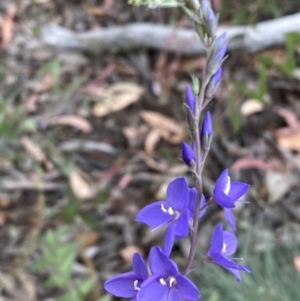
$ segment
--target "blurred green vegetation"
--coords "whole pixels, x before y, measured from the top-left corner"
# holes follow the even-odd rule
[[[195,272],[194,278],[201,291],[204,301],[283,301],[300,300],[300,293],[299,289],[300,283],[300,276],[293,264],[294,257],[300,255],[300,248],[279,248],[275,250],[268,250],[258,253],[252,253],[254,250],[242,252],[244,258],[247,258],[247,263],[252,269],[252,274],[242,273],[242,283],[237,283],[234,276],[221,268],[213,265],[203,267],[199,272]]]

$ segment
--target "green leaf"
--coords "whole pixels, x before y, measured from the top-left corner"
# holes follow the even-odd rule
[[[62,274],[56,273],[58,272],[53,272],[49,279],[45,282],[45,287],[48,288],[52,288],[59,287],[64,288],[69,281],[69,278]]]
[[[93,287],[95,283],[95,279],[93,278],[85,280],[78,280],[73,283],[75,284],[74,286],[70,291],[58,299],[58,301],[82,301],[86,300],[86,296],[89,294]]]
[[[207,301],[220,301],[220,298],[218,293],[217,292],[213,292]]]
[[[96,281],[95,277],[90,279],[82,280],[76,280],[75,283],[78,293],[80,296],[84,297],[89,294],[93,287]]]
[[[35,132],[37,130],[37,126],[36,122],[34,118],[28,118],[26,119],[22,122],[20,126],[20,130],[23,132]]]
[[[107,294],[105,295],[96,301],[111,301],[111,295]]]

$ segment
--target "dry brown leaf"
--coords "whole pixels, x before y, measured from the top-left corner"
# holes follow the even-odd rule
[[[241,106],[240,110],[242,115],[244,116],[248,116],[253,114],[256,113],[263,111],[264,107],[264,106],[259,100],[255,99],[249,99],[245,101],[244,101],[242,105]]]
[[[3,197],[5,198],[0,198],[0,208],[6,208],[10,206],[12,202],[9,198],[7,198]]]
[[[290,190],[293,183],[287,174],[282,172],[278,172],[273,170],[268,170],[266,173],[266,187],[268,192],[269,198],[270,203],[274,203],[281,200],[284,195]]]
[[[169,167],[166,161],[163,161],[159,162],[155,160],[151,157],[145,154],[141,153],[140,156],[144,161],[147,166],[152,169],[158,171],[162,173],[166,173],[164,172],[168,171]]]
[[[75,196],[80,199],[90,199],[94,194],[94,190],[92,186],[85,178],[82,172],[78,169],[74,168],[71,173],[69,179],[69,183]]]
[[[241,158],[240,158],[234,162],[235,163],[231,166],[231,170],[234,171],[236,171],[253,168],[262,170],[266,171],[267,170],[271,170],[276,168],[277,167],[273,164],[268,162],[263,161],[263,160],[251,157],[246,156]]]
[[[203,57],[193,57],[191,58],[184,58],[180,63],[179,69],[183,72],[192,73],[198,71],[203,68],[206,61],[207,60]]]
[[[300,256],[295,256],[294,259],[294,266],[299,273],[300,273]]]
[[[144,111],[141,111],[140,115],[144,120],[147,123],[158,132],[160,136],[161,136],[170,143],[174,144],[178,144],[182,142],[184,140],[185,136],[185,132],[184,128],[175,121],[174,120],[159,113],[151,111],[147,111],[143,110]]]
[[[300,129],[290,132],[286,132],[278,131],[274,134],[276,134],[277,141],[280,146],[285,149],[300,151]]]
[[[169,169],[167,172],[168,174],[176,176],[176,175],[181,174],[186,174],[189,170],[189,169],[186,165],[182,164],[177,164],[179,165],[175,165],[170,168]]]
[[[48,170],[54,169],[53,168],[53,164],[48,160],[47,159],[46,155],[41,148],[26,136],[24,136],[21,138],[21,142],[26,151],[36,160],[39,162],[43,162]]]
[[[129,246],[128,246],[120,250],[120,255],[123,259],[125,262],[130,263],[132,262],[132,258],[135,252],[136,253],[143,254],[142,250],[137,246],[133,245]]]
[[[27,136],[23,136],[21,139],[21,142],[26,151],[36,159],[37,161],[41,162],[45,160],[46,159],[46,155],[45,154],[39,146],[30,140]]]
[[[0,210],[0,227],[4,225],[5,225],[7,218],[7,217],[5,212]]]
[[[26,101],[26,108],[27,112],[31,113],[36,112],[37,108],[36,101],[37,103],[37,94],[33,94],[29,96]]]
[[[131,75],[133,76],[138,74],[138,71],[133,67],[129,65],[122,62],[117,62],[119,63],[115,63],[114,66],[115,71],[122,74]]]
[[[34,85],[34,89],[35,93],[40,93],[48,91],[53,85],[54,84],[54,80],[53,76],[52,76],[48,74],[39,82]]]
[[[145,140],[145,150],[147,154],[152,155],[154,154],[154,151],[157,144],[161,138],[161,136],[159,132],[156,129],[152,129],[148,134]]]
[[[2,37],[1,46],[2,49],[5,49],[8,45],[12,39],[15,25],[14,20],[13,21],[16,12],[16,8],[14,5],[10,5],[6,14],[2,22],[1,33]]]
[[[128,173],[126,173],[119,181],[117,185],[120,189],[124,189],[129,185],[133,178],[132,174]]]
[[[51,118],[49,122],[48,120],[48,125],[52,126],[53,125],[64,125],[73,127],[78,129],[82,131],[83,132],[88,133],[92,131],[92,126],[90,122],[84,118],[79,116],[73,115],[61,115],[63,116],[59,116]]]
[[[96,16],[104,17],[107,16],[111,17],[115,17],[114,13],[108,9],[110,8],[105,5],[102,5],[102,7],[96,6],[91,7],[91,6],[84,5],[84,9],[86,12],[87,13]]]
[[[119,111],[138,101],[142,95],[144,91],[143,87],[134,83],[126,82],[122,83],[115,84],[108,88],[102,96],[103,100],[95,105],[93,109],[93,115],[100,117],[107,115],[114,112]]]
[[[95,231],[88,231],[86,232],[80,233],[78,237],[79,245],[81,250],[83,251],[87,248],[96,244],[100,237],[99,233]]]
[[[24,295],[24,300],[32,300],[32,301],[36,300],[36,288],[35,281],[34,277],[24,272],[20,272],[19,274],[18,272],[18,279],[22,285],[21,284],[22,290],[25,293],[26,297],[26,299]]]
[[[299,122],[297,117],[295,113],[291,111],[280,107],[276,107],[276,110],[278,114],[284,118],[287,124],[291,130],[295,130],[299,128]]]
[[[169,184],[169,182],[165,182],[160,185],[160,186],[157,190],[156,195],[155,193],[155,198],[159,200],[164,200],[166,198],[166,194],[167,188]]]
[[[143,125],[138,127],[130,126],[124,127],[122,130],[123,133],[128,140],[133,140],[137,139],[146,134],[148,127],[145,125]]]

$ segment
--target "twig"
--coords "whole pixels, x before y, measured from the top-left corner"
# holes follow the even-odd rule
[[[162,50],[166,48],[166,41],[168,41],[168,51],[173,52],[179,52],[184,55],[194,55],[205,54],[205,50],[194,30],[190,29],[176,29],[166,25],[146,23],[136,23],[128,25],[113,27],[95,31],[91,31],[84,33],[77,33],[52,23],[41,30],[41,43],[62,49],[69,49],[91,53],[98,54],[106,52],[128,52],[136,49],[149,48]],[[296,14],[258,23],[255,25],[247,25],[227,27],[220,27],[219,33],[226,31],[228,35],[228,50],[233,51],[239,49],[243,49],[248,52],[255,52],[270,47],[284,44],[285,42],[287,33],[296,32],[300,33],[300,12]]]

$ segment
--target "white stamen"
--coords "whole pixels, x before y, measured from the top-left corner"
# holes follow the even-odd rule
[[[167,285],[166,281],[162,278],[160,278],[160,283],[163,285]]]
[[[229,192],[231,187],[230,179],[229,175],[228,177],[225,189],[224,188],[224,192],[227,196]]]
[[[170,207],[168,208],[168,212],[170,215],[174,215],[174,211],[172,207]]]
[[[222,254],[223,253],[227,252],[226,251],[226,247],[227,248],[226,244],[223,242]]]
[[[134,283],[134,290],[140,291],[140,288],[138,286],[138,280],[135,280]]]
[[[172,287],[172,286],[176,281],[177,280],[173,277],[171,277],[169,281],[169,286]]]
[[[164,206],[164,204],[161,204],[161,210],[165,213],[169,212],[168,211]]]

